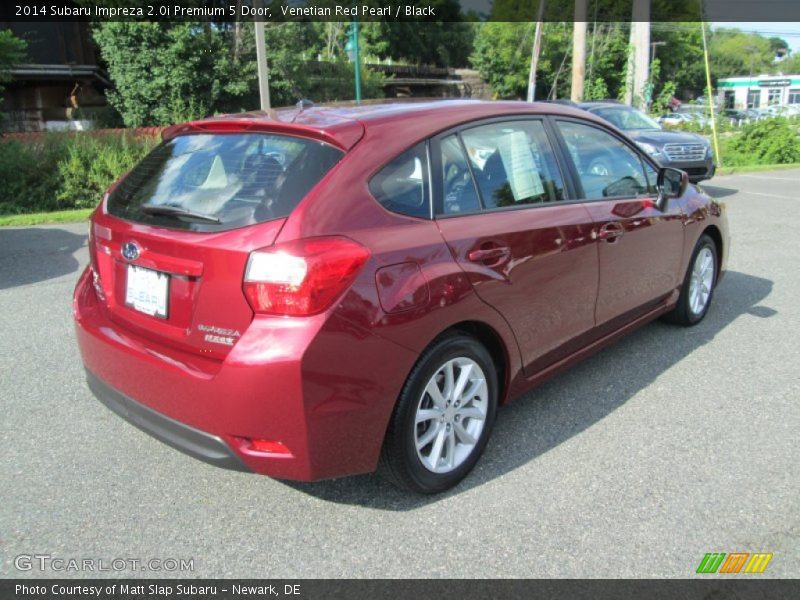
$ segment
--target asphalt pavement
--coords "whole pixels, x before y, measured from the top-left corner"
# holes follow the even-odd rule
[[[70,294],[87,257],[85,224],[0,229],[0,577],[33,576],[357,577],[691,577],[706,552],[767,552],[775,554],[763,577],[800,577],[800,342],[800,238],[795,217],[799,207],[800,169],[714,178],[702,187],[727,204],[733,240],[728,271],[705,321],[690,330],[654,322],[501,410],[486,454],[470,477],[448,494],[431,498],[405,495],[373,475],[312,484],[289,484],[263,477],[221,470],[182,455],[125,423],[95,400],[85,385],[73,331]],[[16,569],[31,554],[60,559],[91,559],[108,567],[115,560],[193,560],[192,571],[65,571]]]

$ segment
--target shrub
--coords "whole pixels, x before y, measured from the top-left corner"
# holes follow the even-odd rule
[[[609,96],[609,91],[605,81],[602,77],[598,77],[593,80],[587,80],[585,84],[583,99],[584,102],[607,99]]]
[[[726,165],[737,166],[752,164],[783,164],[800,162],[800,138],[795,127],[790,121],[784,118],[771,118],[748,124],[743,127],[740,134],[732,138],[727,145],[728,154],[722,153]]]
[[[106,188],[115,180],[127,171],[158,142],[153,136],[135,136],[132,132],[111,132],[74,134],[50,133],[0,141],[0,181],[4,183],[0,200],[0,214],[15,214],[91,207],[97,204]]]
[[[0,214],[12,214],[53,210],[57,210],[59,206],[57,195],[60,183],[58,164],[59,159],[63,154],[63,136],[53,135],[45,135],[35,139],[0,141],[0,181],[4,182],[0,197]]]
[[[117,178],[132,168],[154,145],[153,137],[135,137],[130,133],[124,131],[121,135],[83,136],[72,138],[65,148],[66,152],[57,165],[62,182],[58,194],[59,202],[72,208],[89,208],[97,204],[103,193]]]

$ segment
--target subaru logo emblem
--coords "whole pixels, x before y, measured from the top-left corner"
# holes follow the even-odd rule
[[[126,242],[122,247],[121,251],[124,258],[129,261],[134,261],[139,257],[140,253],[140,249],[138,245],[134,242]]]

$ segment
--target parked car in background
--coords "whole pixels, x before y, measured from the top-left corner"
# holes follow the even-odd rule
[[[781,106],[775,105],[759,109],[762,118],[787,117],[792,117],[800,114],[800,106],[796,105]]]
[[[711,124],[708,115],[707,105],[683,104],[677,111],[678,114],[686,115],[690,121],[701,127],[705,127]]]
[[[641,111],[627,105],[598,102],[588,102],[580,104],[581,108],[602,118],[625,132],[642,149],[661,165],[681,169],[687,173],[691,182],[696,183],[713,177],[715,169],[711,144],[706,138],[693,133],[663,130],[659,124]]]
[[[551,100],[544,100],[541,102],[548,103],[561,104],[566,106],[577,107],[579,104],[569,99],[553,99]]]
[[[689,124],[695,122],[690,114],[681,112],[672,112],[660,116],[655,120],[661,125],[671,127],[678,126],[682,124]]]
[[[443,492],[457,483],[475,466],[489,439],[498,408],[574,362],[658,316],[689,326],[705,317],[728,256],[728,231],[722,206],[687,182],[686,173],[659,166],[652,154],[592,113],[552,103],[444,101],[423,103],[310,108],[220,116],[167,128],[162,143],[108,191],[92,216],[88,243],[90,260],[75,289],[73,308],[80,350],[91,391],[113,411],[163,442],[211,464],[288,479],[315,480],[380,470],[398,486],[421,493]]]
[[[730,124],[734,126],[738,126],[744,123],[748,120],[747,114],[743,111],[738,110],[734,109],[724,109],[718,118],[723,118]]]
[[[749,108],[742,111],[744,114],[747,122],[751,122],[760,120],[765,118],[764,114],[760,112],[760,109]]]

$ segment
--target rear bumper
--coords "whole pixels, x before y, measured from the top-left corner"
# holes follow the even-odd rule
[[[413,352],[331,315],[319,315],[302,320],[277,318],[255,319],[224,360],[211,359],[137,336],[113,320],[104,304],[98,300],[88,268],[77,283],[73,304],[77,341],[92,391],[104,403],[134,425],[167,444],[208,463],[291,480],[309,481],[375,471],[388,419],[405,378],[417,357]],[[254,451],[251,440],[262,440],[281,443],[288,451],[279,453]]]
[[[88,387],[97,398],[111,410],[136,427],[170,446],[198,459],[218,467],[242,471],[250,471],[226,443],[221,438],[196,429],[159,413],[125,396],[98,378],[87,370],[86,374]]]

